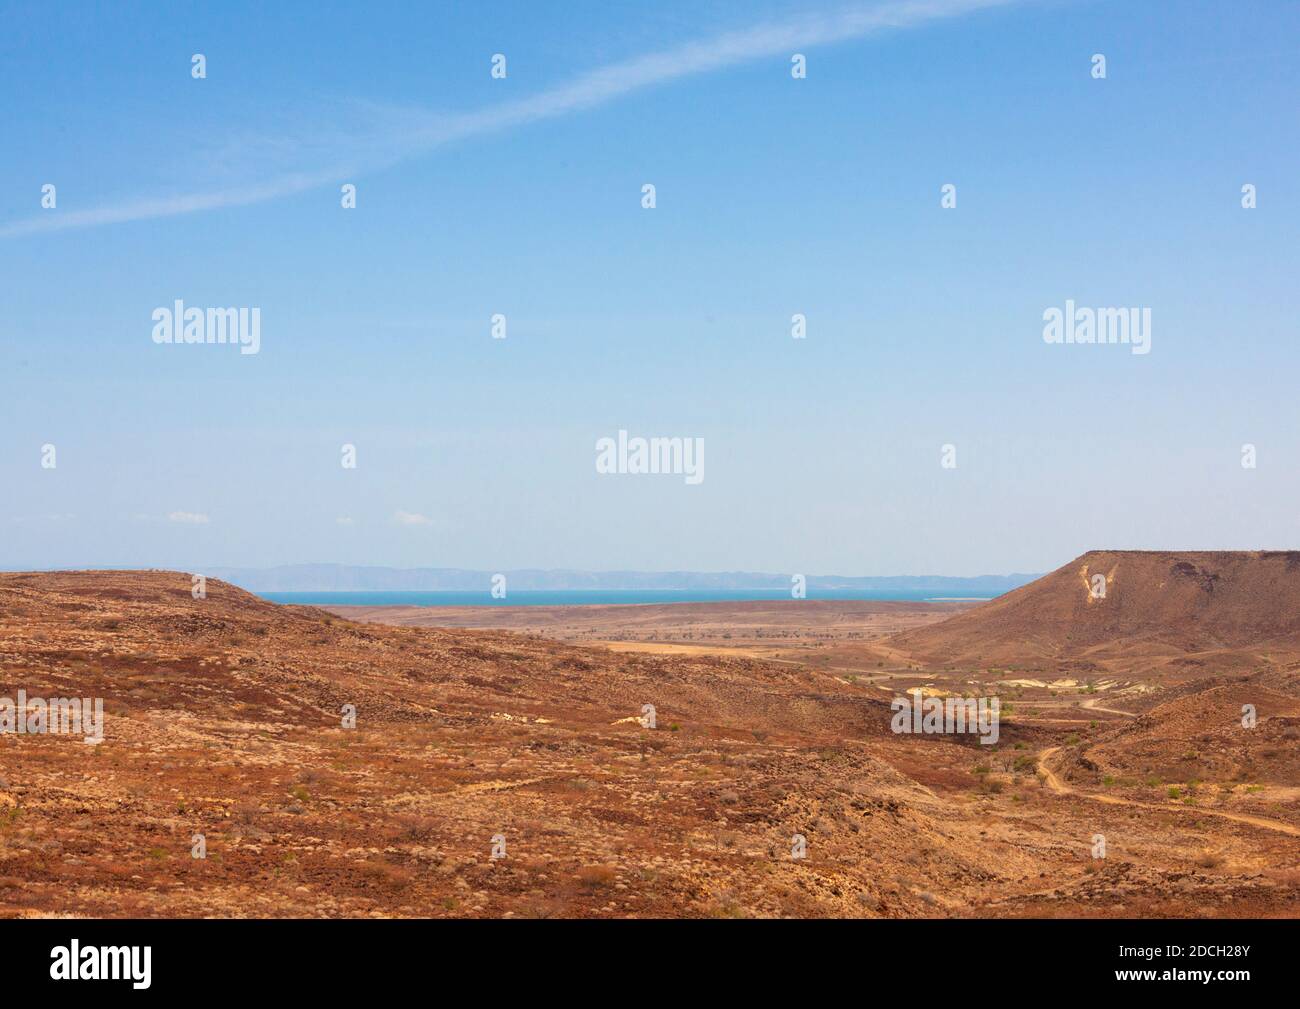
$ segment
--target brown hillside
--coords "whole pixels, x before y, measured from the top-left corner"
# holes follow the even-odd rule
[[[857,916],[1151,914],[1295,915],[1300,900],[1291,794],[1281,785],[1240,798],[1258,820],[1189,817],[1183,805],[1105,805],[1050,776],[1050,766],[1068,774],[1075,751],[1109,738],[1122,712],[1035,706],[1018,695],[995,748],[966,737],[892,734],[888,699],[909,682],[880,671],[859,677],[729,655],[642,655],[499,632],[357,624],[313,608],[277,606],[215,580],[196,601],[187,575],[164,572],[0,573],[0,698],[103,697],[105,739],[93,746],[72,734],[0,734],[0,916]],[[1261,703],[1266,745],[1289,745],[1278,698]],[[1099,829],[1115,839],[1117,857],[1099,872],[1087,847]],[[1283,782],[1270,751],[1258,750],[1261,781]],[[657,729],[635,720],[646,701],[657,705]],[[790,858],[794,834],[806,837],[807,859]],[[344,704],[356,704],[356,728],[340,724]],[[507,857],[490,857],[497,834],[507,839]],[[195,834],[203,836],[207,858],[192,857]],[[1218,859],[1209,869],[1196,861],[1208,850]]]
[[[1206,664],[1218,670],[1248,667],[1300,655],[1300,552],[1213,552],[1091,551],[1052,573],[981,606],[931,626],[890,637],[888,645],[924,664],[975,667],[1003,666],[1115,671],[1119,669],[1171,667],[1191,670]],[[1104,596],[1093,594],[1093,578],[1100,574],[1105,580]]]
[[[1083,740],[1064,748],[1056,763],[1058,774],[1073,785],[1114,798],[1157,804],[1172,804],[1236,814],[1262,813],[1300,826],[1300,711],[1300,699],[1271,689],[1256,676],[1206,682],[1200,689],[1175,691],[1178,695],[1091,740]],[[1243,708],[1252,705],[1256,718],[1254,725],[1243,724]]]
[[[866,741],[888,739],[889,706],[879,696],[824,673],[745,659],[628,655],[504,633],[360,625],[309,607],[280,607],[213,579],[203,600],[192,599],[189,575],[164,572],[0,573],[0,697],[103,697],[106,739],[96,746],[68,735],[0,735],[0,914],[438,916],[907,915],[965,906],[991,876],[976,828],[952,829],[952,805],[880,759]],[[966,767],[971,748],[942,740],[928,747]],[[794,833],[806,834],[813,859],[795,863],[788,854]],[[999,862],[1036,875],[1038,861],[1015,853]],[[647,701],[657,706],[656,730],[635,721]],[[918,858],[940,836],[954,838],[942,856]],[[208,858],[191,858],[192,835],[205,835]],[[491,859],[492,837],[506,836],[508,858]],[[357,707],[356,728],[341,727],[342,705]],[[946,886],[942,903],[920,893]]]
[[[1252,786],[1273,784],[1295,788],[1300,786],[1300,699],[1265,688],[1252,678],[1216,686],[1163,703],[1116,730],[1114,737],[1101,743],[1092,753],[1101,766],[1177,784],[1191,781]],[[1254,706],[1257,724],[1249,728],[1242,724],[1244,705]]]

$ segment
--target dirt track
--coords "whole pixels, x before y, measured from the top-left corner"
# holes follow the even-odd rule
[[[1300,836],[1300,829],[1290,824],[1257,816],[1212,810],[1197,806],[1188,811],[1178,806],[1147,803],[1115,796],[1109,796],[1077,790],[1064,783],[1047,764],[1047,759],[1060,750],[1059,745],[1043,750],[1039,755],[1037,769],[1050,789],[1057,794],[1076,796],[1112,805],[1121,805],[1176,812],[1190,811],[1200,815],[1207,815],[1242,823],[1295,836]]]

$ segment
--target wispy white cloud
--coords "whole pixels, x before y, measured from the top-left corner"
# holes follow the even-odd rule
[[[210,519],[207,514],[181,511],[173,511],[166,516],[170,522],[181,524],[204,525],[209,523]]]
[[[42,215],[0,227],[0,237],[16,237],[36,233],[80,228],[174,216],[202,211],[254,204],[312,189],[337,181],[337,174],[313,176],[297,175],[284,176],[264,184],[169,197],[146,199],[81,211],[45,211]]]
[[[462,114],[431,113],[426,110],[395,110],[372,107],[373,118],[348,138],[331,138],[340,148],[329,157],[330,165],[348,164],[350,176],[420,155],[446,143],[516,127],[603,105],[636,91],[808,47],[848,41],[889,29],[904,29],[1022,0],[895,0],[891,2],[858,5],[749,27],[599,68],[529,97]],[[335,168],[281,175],[265,182],[160,198],[142,199],[81,211],[44,211],[41,215],[0,226],[0,238],[158,218],[254,204],[349,180]]]
[[[394,515],[394,520],[399,524],[406,526],[430,526],[434,523],[432,519],[422,514],[397,510]]]

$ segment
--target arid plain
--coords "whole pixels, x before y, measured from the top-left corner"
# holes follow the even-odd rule
[[[790,602],[571,608],[342,610],[277,605],[213,580],[195,600],[189,576],[168,571],[0,574],[0,696],[104,698],[105,741],[92,746],[71,735],[0,734],[0,915],[553,917],[948,916],[1300,916],[1300,554],[1093,552],[990,603]],[[919,688],[926,697],[999,697],[1001,726],[995,746],[968,734],[902,734],[891,731],[891,700]],[[806,857],[791,857],[794,836],[805,839]],[[655,728],[642,723],[644,704],[655,706]]]

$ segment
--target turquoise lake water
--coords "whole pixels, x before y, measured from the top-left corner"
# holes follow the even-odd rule
[[[799,601],[791,599],[788,589],[756,590],[529,590],[509,591],[505,599],[493,599],[488,591],[261,592],[261,597],[279,603],[326,606],[356,605],[379,606],[405,605],[434,607],[447,606],[510,606],[683,603],[738,601],[772,601],[785,600],[797,605]],[[922,601],[957,598],[982,599],[986,596],[957,597],[928,591],[894,590],[821,590],[809,588],[806,598],[814,600],[871,600]]]

